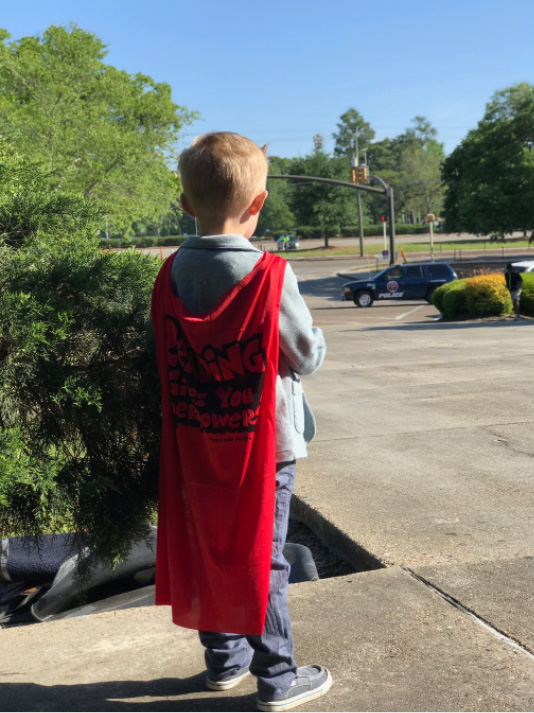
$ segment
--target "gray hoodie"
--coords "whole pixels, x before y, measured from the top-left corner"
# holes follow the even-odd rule
[[[325,356],[326,347],[322,331],[312,325],[312,317],[299,291],[296,277],[289,263],[286,268],[282,292],[279,322],[280,336],[279,364],[276,391],[276,423],[277,463],[307,456],[306,444],[310,442],[315,434],[315,419],[303,393],[299,375],[309,375],[319,368]],[[174,293],[192,313],[197,314],[209,311],[222,295],[243,279],[252,269],[263,253],[245,238],[237,235],[220,235],[203,237],[190,237],[182,245],[174,261],[172,272],[172,280]]]

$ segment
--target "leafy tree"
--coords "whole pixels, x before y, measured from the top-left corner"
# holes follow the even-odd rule
[[[23,160],[20,154],[4,140],[0,142],[0,243],[17,249],[36,240],[52,240],[55,245],[71,238],[72,232],[78,232],[86,238],[94,236],[98,223],[102,217],[101,211],[94,201],[88,200],[73,192],[48,190],[50,176],[42,170],[40,165]]]
[[[444,189],[441,178],[441,166],[444,159],[443,145],[436,140],[437,132],[424,117],[416,116],[413,121],[414,126],[399,136],[371,144],[368,154],[368,160],[371,172],[380,176],[386,183],[394,188],[396,212],[398,216],[403,214],[406,222],[415,222],[414,217],[431,212],[439,214],[442,210]],[[380,198],[368,197],[370,208],[375,223],[384,212],[384,202]]]
[[[354,135],[357,130],[358,136],[359,150],[367,148],[374,138],[375,134],[369,123],[365,121],[359,112],[353,108],[349,108],[345,113],[340,116],[340,121],[337,125],[338,131],[331,135],[335,140],[334,156],[342,156],[351,157],[354,153]]]
[[[431,141],[435,141],[437,136],[437,131],[425,117],[419,116],[415,116],[412,122],[415,126],[407,130],[405,135],[408,140],[413,139],[417,140],[423,147],[428,145]]]
[[[257,230],[258,235],[268,235],[268,231],[291,231],[297,224],[297,220],[290,206],[292,198],[293,188],[288,180],[268,180],[267,187],[269,194],[260,215]],[[282,175],[290,173],[291,159],[282,158],[274,156],[269,158],[269,173],[273,175]]]
[[[289,232],[296,226],[297,222],[295,215],[290,209],[287,203],[287,195],[283,185],[285,181],[272,181],[269,187],[269,195],[262,210],[256,231],[258,235],[268,235],[268,231],[285,231]]]
[[[357,218],[355,191],[330,184],[295,182],[290,205],[300,225],[320,226],[326,241],[329,233],[340,231],[342,224],[354,224]],[[320,150],[316,150],[311,154],[303,158],[296,158],[291,161],[289,173],[295,175],[312,176],[348,180],[349,169],[346,159],[329,157],[326,153]]]
[[[466,231],[481,235],[490,233],[496,238],[504,239],[504,235],[518,229],[534,231],[534,87],[524,82],[496,93],[488,104],[483,118],[446,160],[443,167],[443,179],[447,186],[445,202],[445,216],[447,228],[452,231]]]
[[[97,37],[74,26],[69,28],[50,26],[42,36],[28,37],[9,43],[10,35],[4,30],[0,30],[0,116],[3,134],[27,162],[41,167],[48,177],[48,190],[76,193],[105,207],[112,229],[126,231],[134,219],[144,216],[156,218],[165,212],[175,195],[175,180],[167,164],[173,158],[180,129],[197,116],[172,102],[170,85],[156,82],[144,74],[131,75],[105,63],[106,48]]]
[[[394,181],[403,199],[403,209],[419,216],[432,212],[439,215],[442,209],[444,191],[441,176],[441,167],[445,157],[443,146],[434,137],[438,134],[423,117],[417,117],[413,120],[417,125],[415,129],[409,129],[403,137],[398,161],[399,175]]]

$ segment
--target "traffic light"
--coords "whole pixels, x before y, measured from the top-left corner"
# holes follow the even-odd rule
[[[360,166],[352,167],[350,177],[350,181],[355,184],[366,184],[368,179],[368,170],[367,166],[362,165]]]
[[[366,184],[368,176],[367,171],[367,166],[359,166],[357,169],[357,180],[356,182],[360,184]]]

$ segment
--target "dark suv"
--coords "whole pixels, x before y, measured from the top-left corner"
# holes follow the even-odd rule
[[[437,287],[457,279],[457,275],[449,265],[442,263],[415,263],[389,266],[370,279],[350,282],[343,284],[343,300],[353,300],[358,307],[370,307],[375,300],[414,300],[423,299],[431,302],[432,294]]]

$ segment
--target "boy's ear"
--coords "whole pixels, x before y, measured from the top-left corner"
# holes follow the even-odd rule
[[[183,192],[182,192],[180,196],[180,203],[184,211],[191,217],[196,217],[194,212],[190,205],[186,196]]]
[[[256,196],[249,207],[249,211],[251,215],[257,215],[261,210],[268,195],[268,191],[264,190]]]

